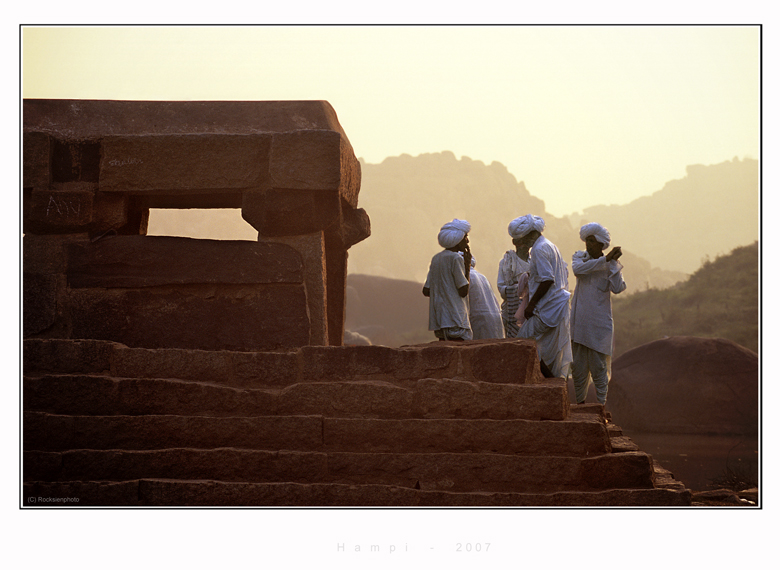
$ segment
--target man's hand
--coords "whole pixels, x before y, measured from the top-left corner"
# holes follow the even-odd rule
[[[539,301],[548,291],[554,283],[554,281],[550,280],[548,281],[544,281],[539,284],[536,291],[530,301],[528,305],[524,311],[524,315],[527,321],[533,316],[535,308]]]
[[[619,259],[622,255],[622,251],[620,246],[615,246],[617,247],[613,247],[611,251],[606,255],[606,261],[610,261]]]

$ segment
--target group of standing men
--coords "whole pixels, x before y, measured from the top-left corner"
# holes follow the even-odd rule
[[[429,327],[440,340],[470,340],[474,338],[526,338],[535,340],[542,371],[546,376],[567,378],[571,371],[577,403],[584,403],[590,380],[594,383],[598,402],[606,404],[613,340],[613,326],[610,294],[623,292],[627,287],[622,277],[621,248],[616,246],[605,255],[611,239],[607,229],[596,223],[585,224],[580,230],[580,239],[585,242],[585,250],[576,252],[572,260],[572,269],[577,281],[573,296],[568,290],[568,268],[557,247],[543,236],[545,221],[540,217],[529,214],[512,220],[507,228],[515,249],[507,251],[499,265],[497,286],[503,301],[500,310],[487,280],[475,270],[468,237],[471,227],[467,221],[455,219],[442,227],[438,236],[439,243],[444,249],[433,257],[422,293],[429,298]],[[496,315],[492,328],[486,315]]]

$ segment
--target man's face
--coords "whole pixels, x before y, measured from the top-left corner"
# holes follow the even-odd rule
[[[532,247],[539,235],[539,233],[535,231],[531,231],[531,232],[527,234],[521,238],[521,244],[525,249],[529,249]]]
[[[600,243],[595,237],[591,235],[586,237],[585,242],[586,246],[586,250],[590,257],[595,259],[601,257],[603,254],[604,244]]]
[[[468,234],[466,234],[461,242],[460,241],[456,247],[456,251],[463,252],[465,251],[469,243]]]

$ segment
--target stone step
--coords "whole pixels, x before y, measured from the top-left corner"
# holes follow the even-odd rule
[[[611,453],[610,439],[605,426],[598,418],[583,413],[561,421],[467,419],[369,419],[331,418],[320,416],[281,416],[225,417],[162,415],[130,416],[79,416],[24,412],[24,450],[57,451],[72,449],[159,449],[179,447],[208,448],[229,447],[272,450],[391,452],[486,452],[531,455],[543,454],[577,456]]]
[[[433,343],[396,348],[380,346],[306,346],[285,351],[256,352],[130,348],[121,344],[107,341],[48,339],[25,339],[23,346],[23,365],[26,374],[41,373],[109,374],[114,377],[137,378],[172,378],[215,383],[238,388],[257,388],[282,387],[300,383],[363,380],[381,380],[404,386],[423,378],[455,378],[472,382],[485,382],[505,384],[537,384],[545,381],[539,369],[534,341],[511,339],[471,342],[467,345],[455,346],[451,343]],[[513,370],[512,377],[507,377],[506,370]]]
[[[319,415],[330,417],[399,418],[444,418],[562,420],[566,418],[568,407],[564,382],[557,378],[538,384],[503,384],[445,379],[421,379],[407,388],[383,381],[323,382],[303,383],[275,389],[240,389],[210,383],[158,378],[116,378],[104,375],[47,374],[40,376],[25,375],[23,383],[25,410],[77,415],[142,415],[149,414],[222,416]]]
[[[142,479],[119,482],[86,481],[25,483],[23,487],[23,505],[28,506],[52,507],[57,506],[118,506],[141,507],[191,506],[240,507],[264,506],[293,507],[584,507],[681,507],[691,505],[691,492],[687,490],[659,489],[618,489],[585,492],[569,491],[546,493],[515,492],[511,493],[489,492],[458,493],[446,491],[430,491],[382,485],[307,484],[289,483],[245,483],[197,480]]]
[[[91,480],[119,481],[150,478],[185,479],[204,479],[239,482],[371,484],[460,492],[550,492],[554,491],[653,488],[654,472],[652,457],[640,452],[584,457],[528,456],[476,453],[376,453],[269,451],[228,448],[214,449],[175,448],[158,450],[71,450],[63,452],[24,452],[24,481],[68,481]]]

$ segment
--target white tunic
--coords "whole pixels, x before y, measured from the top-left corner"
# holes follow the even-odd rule
[[[571,295],[568,289],[568,268],[557,247],[541,235],[533,245],[530,256],[529,281],[529,296],[533,297],[540,284],[545,281],[553,281],[554,283],[536,305],[534,312],[547,326],[554,327],[561,323],[565,318],[569,308],[568,302]]]
[[[504,338],[504,331],[501,316],[501,311],[490,284],[486,277],[472,268],[470,272],[470,283],[468,296],[469,300],[469,316],[474,339]]]
[[[469,283],[465,276],[464,265],[464,259],[457,253],[446,249],[433,256],[426,281],[424,286],[430,290],[429,305],[429,330],[433,331],[451,327],[458,327],[466,329],[471,329],[468,313],[468,303],[466,298],[459,295],[458,289]]]
[[[571,305],[571,340],[606,355],[612,355],[613,339],[613,324],[611,300],[611,293],[620,293],[626,289],[626,284],[623,279],[621,271],[623,266],[617,260],[607,261],[604,256],[594,259],[585,251],[579,251],[574,254],[572,261],[572,268],[577,281]]]

